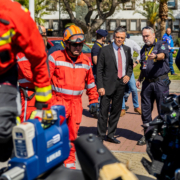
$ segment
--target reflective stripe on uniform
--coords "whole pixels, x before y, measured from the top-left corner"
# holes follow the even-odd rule
[[[28,61],[28,60],[25,56],[21,58],[20,59],[17,55],[18,59],[17,61],[19,62],[22,61]]]
[[[27,97],[25,97],[25,101],[24,110],[24,117],[23,122],[27,121],[26,120],[27,108]],[[28,94],[28,90],[26,90],[26,94]]]
[[[35,89],[36,93],[35,97],[37,101],[44,102],[45,102],[51,99],[52,95],[51,90],[51,85],[48,85],[50,86],[40,88],[36,86]]]
[[[56,60],[52,57],[54,56],[49,55],[48,59],[57,66],[62,66],[72,68],[78,69],[79,68],[83,68],[89,70],[91,67],[91,65],[83,64],[82,63],[74,64],[74,65],[71,63],[63,61],[54,61]]]
[[[31,83],[31,82],[24,78],[25,79],[19,79],[18,82],[21,83]]]
[[[88,70],[92,67],[91,66],[84,64],[80,64],[82,63],[78,64],[75,64],[75,68],[83,68]]]
[[[12,37],[16,34],[14,30],[15,29],[10,29],[10,30],[3,34],[0,38],[0,46],[11,43]]]
[[[87,85],[86,83],[86,89],[90,89],[94,87],[95,87],[95,83],[94,82],[92,83]]]
[[[75,163],[69,163],[65,164],[65,167],[68,168],[75,167]]]
[[[77,91],[66,89],[56,87],[52,85],[52,90],[53,90],[60,93],[70,95],[82,95],[83,91],[84,90],[78,91]]]
[[[54,58],[50,55],[48,56],[48,60],[55,64],[55,62]]]

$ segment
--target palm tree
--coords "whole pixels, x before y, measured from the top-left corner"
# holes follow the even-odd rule
[[[168,8],[167,1],[169,0],[158,0],[160,1],[159,10],[159,16],[161,20],[160,26],[161,38],[161,40],[165,32],[166,22],[166,21],[168,18]],[[174,18],[175,17],[171,18],[174,19]],[[172,16],[172,13],[171,14]]]
[[[138,13],[147,18],[147,22],[148,26],[151,26],[154,30],[155,28],[155,24],[159,18],[159,4],[157,2],[153,2],[147,1],[144,3],[139,5],[143,7],[144,11],[139,10],[135,10],[134,14],[137,13]]]
[[[169,0],[159,0],[160,2],[161,3],[153,2],[148,1],[142,4],[140,4],[144,9],[144,11],[138,10],[137,10],[133,13],[138,13],[142,15],[147,18],[147,22],[149,26],[153,27],[154,30],[155,28],[155,23],[161,20],[160,28],[161,34],[161,39],[165,32],[166,20],[168,17],[168,16],[173,20],[175,19],[172,13],[172,11],[168,10],[167,1]]]
[[[47,1],[43,0],[35,0],[35,22],[40,25],[43,24],[44,24],[45,20],[41,18],[45,15],[48,15],[52,13],[50,12],[45,10],[51,5],[52,2],[53,4],[53,0],[45,0]]]
[[[43,24],[44,24],[45,20],[41,18],[43,17],[42,16],[51,14],[51,12],[47,11],[46,12],[46,8],[48,8],[51,4],[52,2],[53,4],[54,0],[35,0],[35,22],[40,25]],[[29,7],[29,0],[14,0],[16,1],[20,3],[20,4],[28,9]]]

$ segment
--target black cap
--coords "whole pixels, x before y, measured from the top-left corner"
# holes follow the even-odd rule
[[[108,31],[106,30],[100,29],[96,31],[96,33],[104,37],[106,37],[108,35]]]

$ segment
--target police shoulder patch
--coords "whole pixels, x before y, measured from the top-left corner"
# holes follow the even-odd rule
[[[165,50],[165,46],[166,45],[162,44],[161,49],[164,50]]]

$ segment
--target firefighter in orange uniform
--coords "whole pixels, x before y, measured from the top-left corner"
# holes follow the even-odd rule
[[[23,53],[18,53],[16,57],[17,58],[18,66],[18,79],[20,91],[21,100],[21,104],[22,108],[21,109],[21,113],[20,118],[21,122],[23,122],[29,119],[32,112],[33,111],[37,109],[35,106],[35,87],[33,83],[33,75],[31,69],[31,65],[29,61],[25,56]],[[44,41],[45,46],[45,48],[47,44],[46,37],[46,30],[43,26],[39,26],[39,31]],[[50,108],[49,106],[48,108]]]
[[[31,65],[31,69],[33,74],[33,82],[35,87],[36,93],[35,97],[37,106],[39,107],[43,106],[46,102],[50,100],[52,96],[50,83],[46,61],[46,54],[44,44],[41,36],[39,33],[35,23],[30,16],[28,10],[22,8],[20,4],[11,0],[1,0],[0,3],[0,98],[0,162],[6,161],[10,158],[12,151],[13,147],[12,138],[12,129],[15,124],[16,126],[16,117],[18,113],[16,101],[17,91],[17,70],[16,53],[23,52],[28,59]]]
[[[96,86],[94,81],[94,77],[92,72],[91,63],[89,59],[86,55],[81,52],[85,38],[82,29],[75,25],[71,25],[70,27],[66,29],[64,33],[64,37],[63,41],[65,42],[66,46],[66,50],[60,50],[56,51],[50,55],[48,57],[50,69],[51,82],[52,86],[53,100],[53,104],[60,104],[65,106],[66,110],[66,114],[67,122],[69,130],[69,136],[71,143],[71,147],[69,159],[65,160],[64,165],[68,168],[75,169],[75,148],[73,142],[76,139],[80,124],[82,116],[82,102],[81,97],[86,85],[86,93],[89,98],[90,108],[97,105],[98,101],[98,95]]]

